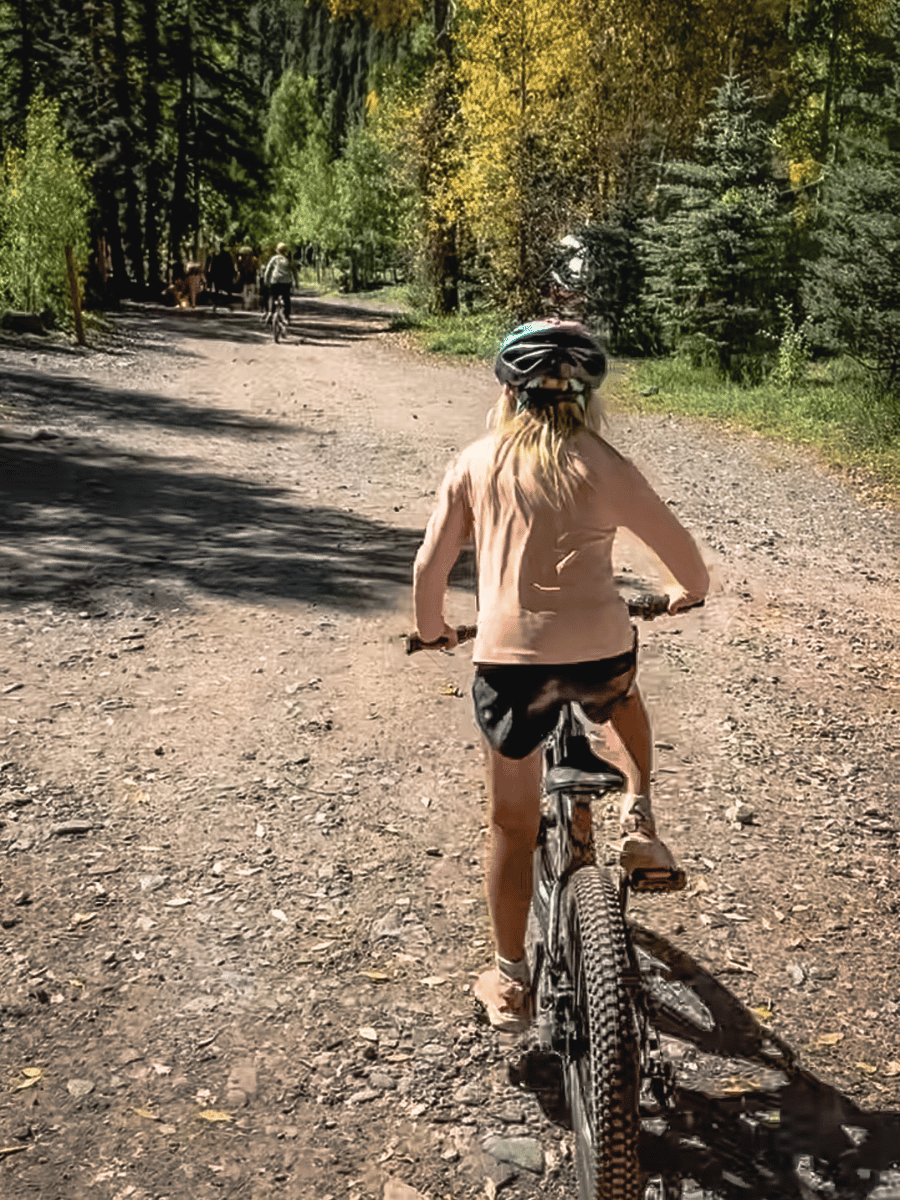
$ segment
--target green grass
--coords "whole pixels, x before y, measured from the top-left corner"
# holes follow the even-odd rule
[[[428,352],[455,358],[493,360],[502,337],[509,327],[509,318],[503,314],[492,311],[463,314],[448,317],[429,314],[414,310],[395,321],[395,327],[409,332],[420,347]]]
[[[814,449],[832,466],[846,471],[872,496],[900,503],[900,396],[880,397],[860,369],[843,361],[809,367],[804,381],[790,389],[767,382],[755,387],[744,387],[721,380],[711,368],[695,368],[675,358],[629,363],[617,398],[623,407],[633,412],[668,413],[712,420],[736,428],[747,429]]]

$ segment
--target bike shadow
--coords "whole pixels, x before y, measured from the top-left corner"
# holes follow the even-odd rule
[[[742,1197],[749,1200],[810,1200],[815,1197],[869,1197],[892,1200],[900,1197],[900,1111],[864,1111],[855,1102],[799,1065],[791,1048],[763,1025],[745,1005],[696,961],[659,935],[633,924],[631,934],[641,968],[650,1015],[665,1057],[675,1068],[663,1103],[652,1087],[642,1093],[641,1164],[648,1174],[665,1180],[664,1196],[698,1195],[694,1189],[680,1190],[687,1180],[706,1197]],[[534,1094],[548,1120],[571,1127],[565,1099],[562,1061],[554,1053],[531,1047],[509,1065],[509,1082]]]

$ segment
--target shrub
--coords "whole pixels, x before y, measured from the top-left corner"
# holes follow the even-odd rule
[[[0,179],[0,295],[8,306],[36,313],[48,306],[61,318],[69,312],[65,245],[73,246],[78,261],[86,260],[90,202],[86,170],[75,158],[67,144],[59,121],[59,105],[38,92],[32,100],[26,121],[24,147],[11,147],[4,157]]]

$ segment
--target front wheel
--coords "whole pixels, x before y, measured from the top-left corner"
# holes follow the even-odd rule
[[[566,1057],[566,1087],[575,1138],[575,1158],[580,1200],[641,1200],[642,1182],[638,1153],[640,1076],[638,1030],[630,988],[634,977],[618,891],[609,875],[593,866],[577,870],[568,884],[563,919],[563,950],[572,990],[569,1045]]]

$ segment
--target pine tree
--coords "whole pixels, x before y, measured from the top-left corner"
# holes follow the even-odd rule
[[[889,50],[880,66],[881,87],[868,95],[857,91],[843,100],[856,111],[856,130],[845,135],[828,170],[822,194],[819,257],[811,264],[805,294],[809,313],[826,346],[847,353],[873,372],[881,387],[890,394],[900,388],[900,3],[895,2],[888,20]]]
[[[647,226],[643,250],[647,275],[647,299],[669,349],[689,355],[694,362],[712,361],[725,377],[738,381],[760,377],[774,342],[772,331],[777,327],[777,297],[795,289],[782,268],[790,221],[777,189],[773,162],[774,150],[769,129],[756,115],[756,106],[747,86],[730,73],[717,91],[712,112],[696,142],[696,161],[670,163],[656,195],[657,216]]]

